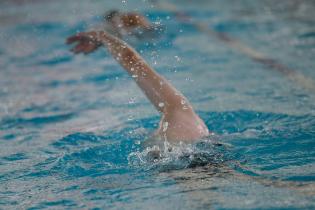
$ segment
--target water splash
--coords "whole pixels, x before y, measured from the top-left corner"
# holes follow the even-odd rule
[[[210,139],[205,139],[195,143],[187,144],[182,142],[175,144],[165,141],[155,142],[153,145],[145,147],[142,151],[131,152],[128,156],[128,161],[131,166],[137,166],[144,167],[147,169],[156,169],[160,171],[172,170],[202,166],[209,164],[220,164],[228,160],[227,150],[227,146],[214,140]]]

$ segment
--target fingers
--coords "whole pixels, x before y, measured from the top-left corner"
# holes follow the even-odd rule
[[[66,43],[68,44],[72,44],[74,42],[79,41],[85,38],[86,34],[85,32],[82,32],[78,33],[74,35],[67,38]]]
[[[77,35],[73,35],[75,36],[71,36],[67,38],[66,43],[68,44],[72,44],[72,43],[77,41],[81,38]]]
[[[78,42],[76,46],[71,49],[71,51],[77,54],[82,52],[86,54],[91,52],[98,48],[98,44],[96,40],[95,41],[96,36],[96,32],[92,31],[93,32],[82,32],[75,35],[71,36],[66,39],[66,43],[68,44],[72,44],[73,43]]]
[[[88,42],[80,42],[80,43],[75,46],[75,47],[71,49],[71,51],[77,54],[77,53],[81,53],[82,52],[86,54],[87,54],[95,50],[95,48],[96,50],[98,46],[94,44],[92,44]]]
[[[87,45],[84,50],[84,53],[87,54],[93,51],[98,47],[94,45]]]
[[[71,51],[76,54],[84,51],[85,46],[83,45],[85,44],[80,44],[76,45],[73,49],[72,47]]]

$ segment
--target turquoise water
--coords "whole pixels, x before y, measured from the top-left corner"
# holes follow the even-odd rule
[[[254,61],[215,38],[201,33],[189,24],[179,22],[173,13],[163,10],[147,1],[34,1],[30,3],[10,1],[0,1],[0,209],[210,209],[315,209],[315,93],[311,90],[268,67]],[[64,42],[65,38],[74,33],[101,25],[100,15],[112,8],[135,10],[147,15],[150,20],[161,24],[164,28],[157,38],[142,41],[132,38],[127,39],[158,72],[166,77],[187,96],[209,128],[215,135],[191,145],[178,145],[171,151],[163,151],[160,160],[151,156],[152,146],[146,146],[145,142],[159,122],[159,115],[130,78],[104,49],[87,56],[81,55],[73,56]],[[182,10],[190,14],[194,19],[208,23],[211,29],[225,33],[277,61],[314,80],[315,33],[313,13],[315,6],[312,1],[239,1],[218,1],[197,1],[192,4],[187,1],[174,2]]]

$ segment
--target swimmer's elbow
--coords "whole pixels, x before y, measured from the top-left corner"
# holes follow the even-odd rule
[[[159,130],[163,137],[164,132],[168,140],[177,142],[181,141],[186,142],[192,142],[200,139],[204,137],[210,135],[207,127],[201,118],[191,110],[178,110],[163,116],[161,122]]]

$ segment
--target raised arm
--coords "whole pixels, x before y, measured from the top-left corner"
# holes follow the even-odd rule
[[[81,41],[73,50],[74,52],[79,53],[81,52],[88,53],[95,49],[102,44],[106,46],[109,51],[113,56],[135,80],[138,85],[150,100],[159,112],[166,114],[174,109],[188,110],[192,108],[187,99],[177,90],[163,77],[154,71],[134,49],[125,42],[105,32],[101,31],[102,32],[94,32],[80,33],[74,36],[68,38],[67,42],[70,43],[77,41]],[[96,46],[89,46],[93,44]]]
[[[138,85],[159,112],[163,113],[163,117],[160,125],[159,134],[178,140],[195,140],[203,136],[208,135],[208,130],[204,123],[194,111],[188,100],[163,77],[153,70],[133,48],[123,41],[103,31],[97,32],[92,32],[80,33],[67,39],[67,43],[79,42],[72,50],[76,53],[89,53],[103,45],[107,47],[109,51],[113,56],[135,80]]]

